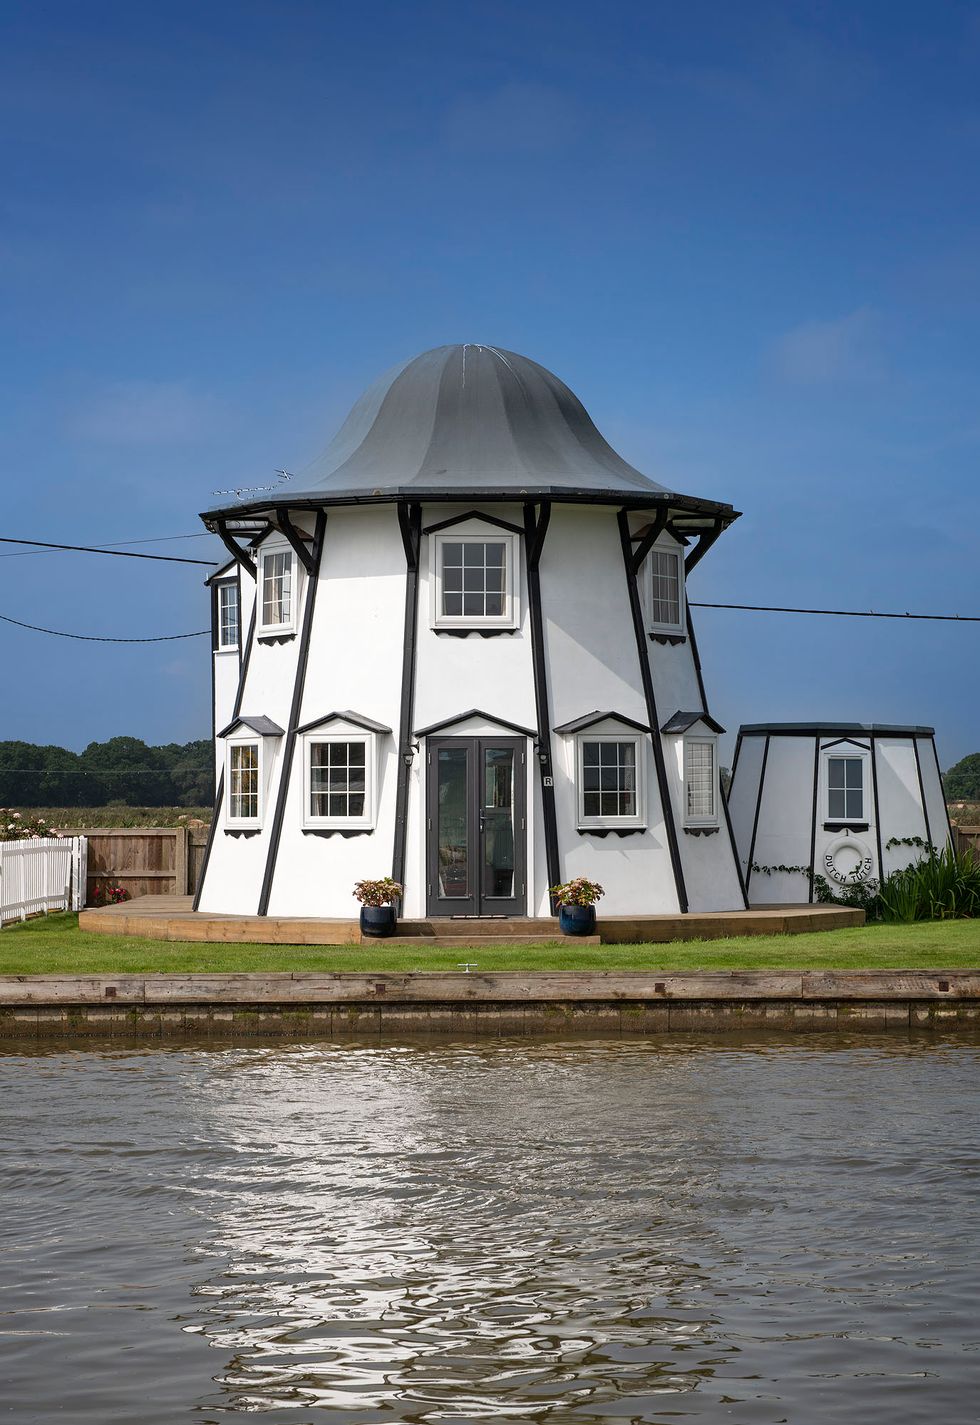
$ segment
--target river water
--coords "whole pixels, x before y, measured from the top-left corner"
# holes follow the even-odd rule
[[[237,1412],[288,1425],[385,1422],[752,1422],[958,1425],[980,1419],[980,1039],[919,1040],[895,1036],[551,1042],[10,1050],[0,1055],[0,1420],[78,1425],[218,1425]]]

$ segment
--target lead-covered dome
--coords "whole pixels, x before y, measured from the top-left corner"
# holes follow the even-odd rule
[[[327,450],[302,477],[302,494],[420,494],[426,491],[477,493],[587,491],[663,494],[666,490],[623,460],[603,438],[575,394],[549,370],[524,356],[484,344],[438,346],[388,371],[359,400]]]

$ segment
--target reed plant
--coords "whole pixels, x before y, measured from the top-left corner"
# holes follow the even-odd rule
[[[943,920],[980,916],[980,864],[969,851],[957,851],[948,845],[940,851],[933,850],[918,862],[883,879],[878,890],[878,897],[882,918],[890,921]]]

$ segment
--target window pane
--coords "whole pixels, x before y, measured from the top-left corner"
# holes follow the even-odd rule
[[[680,626],[680,556],[674,551],[654,550],[651,555],[652,603],[652,622],[657,625]]]
[[[715,816],[715,744],[706,742],[687,742],[685,746],[685,764],[687,816],[692,819],[708,820]]]
[[[463,612],[464,616],[479,617],[483,615],[484,609],[483,594],[464,593],[462,601],[463,605]]]
[[[462,614],[462,593],[448,593],[444,592],[443,603],[443,611],[446,616],[458,616]]]
[[[635,817],[638,809],[636,782],[636,744],[632,741],[601,740],[582,743],[582,810],[585,817]]]
[[[841,789],[829,789],[828,804],[829,815],[831,819],[839,819],[845,817],[845,792]]]
[[[848,789],[845,793],[846,809],[846,817],[851,820],[861,819],[863,816],[863,794],[861,790]]]
[[[454,567],[452,568],[444,568],[443,577],[443,588],[444,592],[461,592],[462,586],[463,572],[461,568]]]
[[[862,768],[862,759],[854,758],[846,759],[845,766],[846,787],[850,788],[861,788],[863,783]]]
[[[483,544],[470,542],[463,545],[463,563],[466,568],[474,567],[483,568],[485,561],[485,548]]]
[[[453,542],[449,542],[442,545],[443,555],[443,568],[445,569],[452,566],[461,567],[463,563],[463,547],[461,543]]]
[[[494,542],[485,544],[485,562],[488,567],[503,569],[506,561],[506,545],[502,542]]]

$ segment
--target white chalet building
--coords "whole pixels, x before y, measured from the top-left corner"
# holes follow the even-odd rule
[[[555,375],[525,357],[481,344],[430,350],[390,372],[362,396],[328,450],[302,482],[205,513],[204,523],[222,537],[233,559],[212,578],[215,743],[218,785],[214,821],[195,907],[207,912],[340,918],[357,915],[354,881],[390,875],[404,884],[403,917],[550,916],[549,886],[582,873],[604,884],[599,916],[743,909],[747,903],[719,776],[716,723],[710,715],[685,590],[686,576],[738,514],[731,506],[671,492],[628,465],[603,439],[578,399]]]

